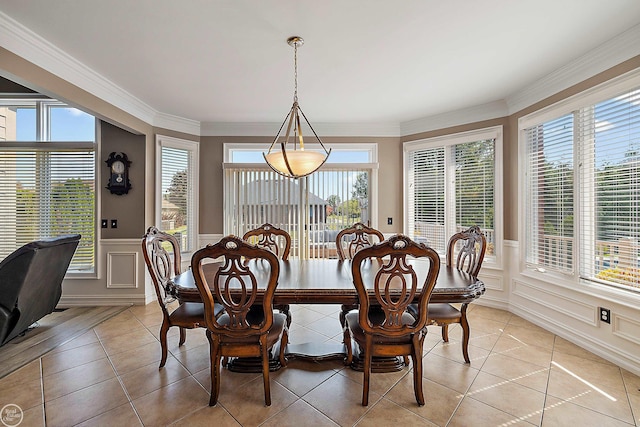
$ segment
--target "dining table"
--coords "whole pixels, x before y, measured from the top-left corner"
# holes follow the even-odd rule
[[[353,281],[351,260],[345,260],[316,258],[307,260],[293,259],[279,262],[278,284],[273,299],[273,304],[283,307],[287,307],[292,304],[339,304],[342,308],[339,320],[344,326],[344,315],[350,310],[358,307],[358,297]],[[448,266],[442,263],[429,303],[456,303],[467,304],[480,297],[485,291],[484,283],[480,279],[454,267]],[[346,351],[343,343],[311,343],[288,343],[286,351],[286,358],[299,358],[317,361],[328,359],[344,358]],[[171,279],[168,290],[181,302],[202,302],[191,269]],[[373,279],[382,264],[382,260],[374,258],[362,262],[361,269],[364,283],[373,283]],[[259,283],[265,283],[269,273],[266,262],[252,261],[247,264]],[[260,365],[252,361],[235,360],[227,366],[232,370],[246,372],[260,372]],[[401,369],[401,363],[397,357],[375,362],[372,370],[385,372]],[[412,266],[418,277],[424,279],[430,267],[428,260],[411,260],[407,263]],[[204,274],[208,282],[212,282],[215,274],[221,264],[214,262],[202,265]],[[274,358],[269,366],[271,370],[279,370],[279,362]],[[256,302],[261,302],[262,291],[258,289]],[[375,298],[373,288],[370,297]],[[358,362],[353,365],[358,369]]]

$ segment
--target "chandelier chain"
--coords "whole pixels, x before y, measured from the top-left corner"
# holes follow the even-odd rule
[[[294,102],[298,102],[298,94],[297,96],[298,89],[298,85],[297,80],[298,76],[297,67],[297,53],[298,43],[294,43]]]

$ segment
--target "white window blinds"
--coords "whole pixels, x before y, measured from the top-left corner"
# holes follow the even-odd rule
[[[3,145],[0,155],[0,236],[0,258],[4,258],[16,248],[34,240],[66,234],[81,234],[81,240],[69,269],[76,272],[93,272],[95,258],[95,164],[93,143],[25,143],[21,142],[10,146]]]
[[[160,168],[161,192],[161,217],[159,229],[173,235],[177,238],[182,252],[194,251],[197,247],[196,218],[197,213],[196,200],[197,185],[196,187],[197,161],[195,147],[184,146],[165,137],[159,137],[161,146],[161,164]]]
[[[485,234],[488,242],[487,259],[495,261],[496,251],[495,221],[496,191],[496,138],[476,139],[474,134],[461,137],[444,138],[431,143],[411,145],[406,149],[407,213],[407,227],[409,236],[416,241],[428,244],[444,256],[449,238],[454,234],[473,225],[479,226]]]
[[[578,97],[567,106],[561,105],[557,107],[559,114],[554,118],[554,109],[540,111],[541,123],[536,123],[535,116],[525,119],[530,123],[523,128],[526,143],[525,212],[524,255],[528,266],[539,271],[556,271],[571,275],[573,279],[640,290],[640,89],[636,87],[612,98],[619,91],[605,87],[585,95],[583,105]],[[621,83],[615,83],[610,87],[618,88]]]
[[[313,257],[336,257],[335,240],[338,231],[357,222],[371,223],[371,198],[369,189],[374,165],[370,164],[337,165],[328,163],[319,171],[307,177],[295,180],[282,177],[263,165],[237,164],[229,163],[225,165],[224,186],[224,233],[242,236],[249,230],[268,223],[285,230],[291,235],[292,243],[290,257],[306,258]]]
[[[580,267],[581,277],[589,280],[602,281],[636,288],[640,288],[639,260],[640,256],[640,88],[581,110],[577,113],[581,165],[580,178],[582,253]]]
[[[525,256],[528,264],[538,269],[551,269],[563,272],[571,272],[573,268],[573,178],[574,174],[573,161],[573,118],[571,114],[525,129],[527,150],[526,195],[528,202],[525,218],[526,240],[531,243],[526,246]]]

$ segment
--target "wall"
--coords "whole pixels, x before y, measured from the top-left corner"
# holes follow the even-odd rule
[[[153,198],[149,202],[145,190],[149,188],[150,180],[153,188],[153,162],[149,162],[148,157],[153,158],[154,138],[153,127],[146,123],[43,69],[0,47],[0,76],[37,92],[65,102],[88,112],[101,120],[98,133],[100,148],[98,155],[98,180],[97,199],[98,219],[119,219],[119,227],[115,229],[98,230],[100,238],[98,242],[96,256],[97,277],[65,278],[60,306],[91,305],[142,304],[153,299],[154,293],[145,277],[144,265],[140,251],[140,238],[152,216]],[[122,151],[127,153],[132,161],[131,178],[134,188],[130,194],[123,196],[112,195],[104,188],[108,171],[104,162],[111,151]],[[7,85],[5,90],[11,90],[12,85]]]

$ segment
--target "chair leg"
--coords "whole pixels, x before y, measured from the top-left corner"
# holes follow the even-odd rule
[[[186,329],[182,327],[179,328],[180,332],[180,335],[179,346],[181,346],[185,343],[186,339]]]
[[[352,344],[351,337],[349,332],[348,325],[343,326],[343,342],[346,348],[346,356],[344,362],[344,364],[348,366],[352,364],[353,358]]]
[[[413,362],[413,369],[414,391],[417,403],[422,407],[425,403],[423,389],[422,373],[423,369],[422,360],[422,352],[424,339],[424,335],[418,338],[418,334],[415,334],[413,340],[413,345],[411,357]]]
[[[283,333],[280,344],[279,359],[281,366],[285,367],[287,365],[287,361],[285,355],[286,348],[288,343],[288,330],[286,327],[283,332]]]
[[[467,318],[466,313],[468,304],[464,303],[461,308],[461,317],[460,321],[463,331],[463,337],[462,344],[463,356],[466,363],[470,363],[470,360],[468,352],[468,346],[470,335],[470,329]]]
[[[211,386],[209,406],[216,406],[218,397],[220,385],[220,365],[221,357],[220,353],[219,342],[212,337],[210,332],[207,330],[207,337],[209,341],[210,347],[210,359],[211,381]]]
[[[263,375],[264,391],[265,405],[270,407],[271,403],[270,389],[269,376],[269,352],[267,348],[266,341],[266,335],[263,335],[260,339],[261,343],[262,361],[262,371]]]
[[[372,337],[367,334],[366,339],[364,355],[364,364],[363,368],[364,372],[363,390],[362,401],[362,406],[368,406],[369,389],[371,372],[372,356]]]
[[[162,323],[159,335],[160,339],[161,347],[161,359],[159,367],[160,368],[164,367],[167,359],[167,334],[170,327],[166,319]]]
[[[448,342],[449,341],[448,334],[448,323],[441,324],[442,338],[444,342]]]

